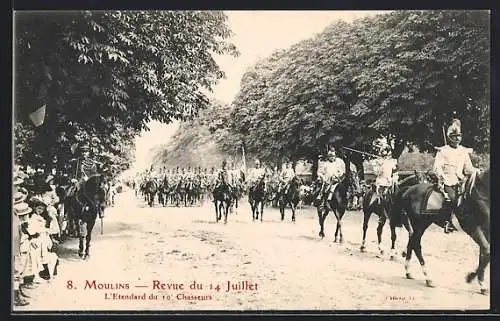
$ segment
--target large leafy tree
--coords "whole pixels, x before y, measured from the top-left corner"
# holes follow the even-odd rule
[[[209,105],[207,94],[224,74],[213,59],[212,54],[238,54],[236,48],[227,41],[231,34],[226,23],[226,16],[220,11],[97,11],[49,13],[17,13],[15,19],[15,105],[16,127],[20,132],[15,136],[22,141],[16,145],[22,146],[30,142],[31,152],[46,162],[55,154],[63,153],[59,140],[66,138],[70,145],[94,135],[100,138],[106,152],[121,154],[114,147],[122,145],[145,127],[151,119],[169,123],[173,119],[188,119]],[[28,114],[42,105],[47,105],[47,113],[44,125],[34,130],[34,134],[27,134]],[[29,154],[26,150],[17,149],[23,158]]]
[[[402,11],[357,21],[351,24],[335,23],[313,38],[303,41],[257,65],[243,77],[240,91],[233,104],[234,109],[225,130],[239,141],[244,141],[258,156],[268,160],[305,158],[313,161],[326,150],[325,145],[346,146],[368,150],[373,140],[382,135],[394,142],[393,156],[399,157],[406,146],[415,144],[424,151],[443,143],[442,125],[455,114],[463,120],[466,139],[464,143],[476,146],[479,152],[488,150],[489,132],[489,16],[483,11]],[[360,167],[364,159],[359,153],[345,154]]]

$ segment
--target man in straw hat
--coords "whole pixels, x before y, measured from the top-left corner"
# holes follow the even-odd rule
[[[476,170],[472,164],[470,157],[472,149],[461,146],[462,137],[460,120],[454,118],[447,130],[447,146],[436,147],[437,151],[434,161],[433,167],[433,171],[436,175],[438,179],[437,188],[442,192],[445,199],[447,214],[447,218],[444,229],[445,233],[453,232],[454,228],[451,223],[454,209],[457,205],[458,197],[461,186],[466,180],[466,176],[471,175]]]

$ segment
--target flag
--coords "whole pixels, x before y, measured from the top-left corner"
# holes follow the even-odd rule
[[[42,125],[44,121],[45,117],[46,105],[43,105],[43,106],[39,108],[35,111],[29,115],[30,119],[35,126],[38,127]]]

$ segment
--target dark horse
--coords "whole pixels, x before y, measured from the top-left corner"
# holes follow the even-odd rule
[[[85,258],[89,257],[89,251],[91,239],[91,235],[98,213],[100,218],[102,218],[106,202],[106,193],[104,185],[104,180],[102,176],[98,174],[90,177],[87,181],[82,183],[78,189],[72,189],[70,194],[67,195],[66,202],[68,209],[77,228],[77,233],[79,240],[79,256]],[[84,238],[86,239],[85,248],[84,247]]]
[[[300,200],[300,189],[299,191],[300,182],[298,178],[294,177],[289,183],[288,188],[283,188],[278,195],[278,203],[280,211],[281,217],[282,222],[285,217],[285,208],[289,205],[291,209],[292,213],[291,221],[295,223],[295,215],[297,206]]]
[[[444,199],[442,194],[435,191],[432,184],[419,184],[409,188],[396,200],[391,213],[391,217],[402,216],[401,220],[409,233],[405,266],[407,279],[412,279],[409,269],[409,264],[414,250],[422,269],[423,273],[426,278],[426,285],[430,287],[435,286],[427,272],[421,248],[421,239],[426,229],[433,223],[442,227],[446,218],[443,208]],[[462,228],[478,245],[480,250],[479,257],[479,263],[477,269],[467,275],[466,281],[470,282],[477,276],[481,291],[484,295],[487,291],[484,285],[484,279],[485,269],[490,261],[490,169],[479,174],[475,172],[467,179],[464,192],[458,195],[458,206],[454,212]]]
[[[154,199],[155,195],[158,191],[159,185],[157,181],[152,178],[145,182],[144,187],[144,191],[146,195],[148,204],[152,208],[154,204]]]
[[[343,239],[341,225],[341,221],[348,205],[348,190],[357,190],[359,187],[359,181],[358,181],[355,173],[351,171],[349,165],[346,165],[346,169],[344,177],[341,181],[337,183],[334,189],[332,198],[328,201],[327,197],[330,192],[327,191],[320,199],[315,201],[315,207],[316,205],[319,220],[320,228],[319,236],[323,238],[325,236],[324,231],[324,222],[330,211],[332,210],[337,220],[337,223],[334,242],[342,243]],[[321,190],[321,185],[325,182],[320,182],[317,180],[314,185],[315,189],[314,195],[318,195]]]
[[[395,258],[395,253],[396,233],[395,229],[397,225],[395,221],[391,219],[389,215],[393,202],[394,197],[408,189],[411,186],[425,182],[425,172],[419,172],[415,170],[414,174],[398,182],[389,188],[389,191],[385,194],[379,197],[370,204],[372,198],[375,193],[374,187],[365,194],[363,198],[363,212],[364,216],[363,225],[363,237],[360,249],[363,253],[366,249],[366,234],[370,218],[372,214],[376,214],[378,218],[377,234],[379,255],[383,255],[385,251],[381,248],[382,238],[382,232],[388,218],[391,231],[391,259]]]
[[[215,186],[212,193],[214,205],[215,206],[216,222],[220,221],[222,217],[222,213],[224,213],[224,224],[227,224],[227,218],[230,206],[232,201],[232,197],[230,188],[228,184],[224,182],[222,182]]]
[[[266,201],[266,196],[265,183],[264,179],[261,179],[249,188],[248,199],[252,212],[252,220],[254,221],[259,219],[259,204],[260,206],[260,220],[262,223],[263,217],[263,211],[264,205]]]

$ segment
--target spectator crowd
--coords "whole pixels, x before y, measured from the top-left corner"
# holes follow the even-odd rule
[[[43,170],[34,170],[29,167],[23,168],[15,166],[13,174],[13,231],[13,271],[14,276],[13,289],[14,295],[13,302],[15,306],[25,306],[29,304],[30,290],[37,288],[42,282],[49,282],[57,276],[57,270],[59,263],[57,248],[67,227],[64,210],[63,199],[64,188],[60,185],[56,186],[56,172],[47,173]],[[60,180],[68,177],[60,176]]]

